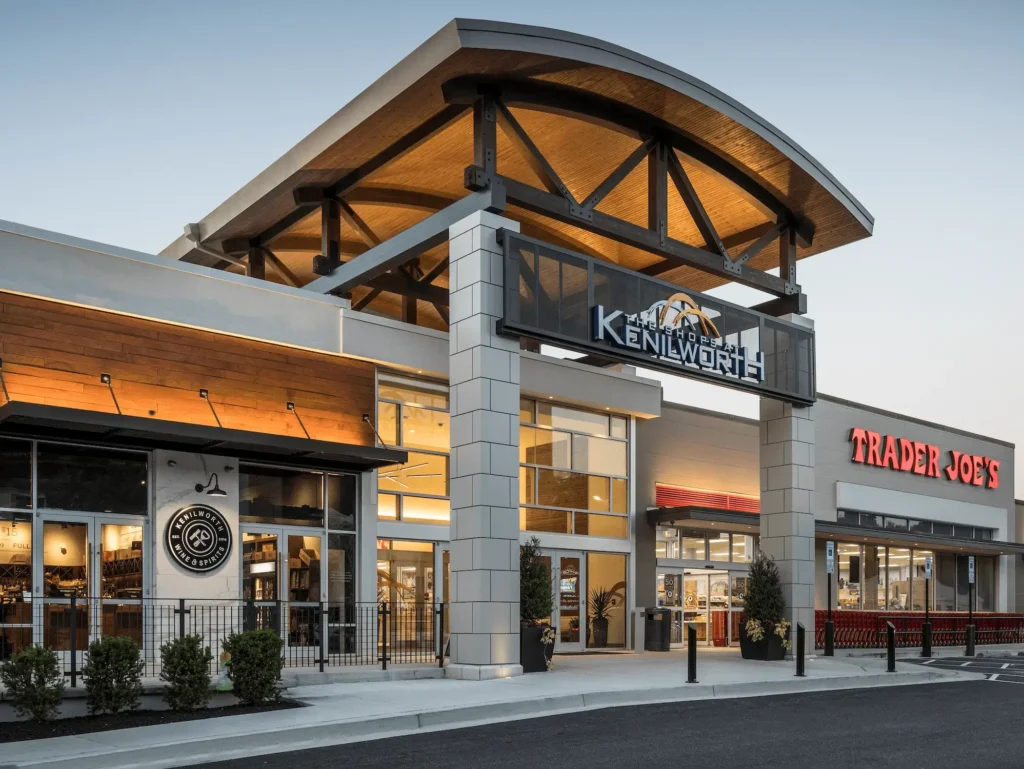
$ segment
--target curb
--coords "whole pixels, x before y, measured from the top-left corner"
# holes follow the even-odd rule
[[[883,673],[847,678],[794,679],[781,681],[711,685],[691,684],[655,690],[648,689],[564,695],[358,720],[340,720],[260,732],[147,745],[114,746],[101,742],[104,733],[62,739],[77,739],[90,744],[89,748],[69,751],[63,756],[42,756],[0,765],[0,769],[142,769],[163,769],[393,737],[507,721],[632,705],[655,704],[721,698],[732,698],[972,680],[980,677],[975,674],[929,669],[891,674]]]

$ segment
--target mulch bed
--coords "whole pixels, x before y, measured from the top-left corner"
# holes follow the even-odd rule
[[[168,711],[142,710],[114,715],[73,717],[47,722],[20,721],[0,723],[0,743],[79,735],[97,732],[229,716],[250,714],[302,707],[298,702],[282,701],[274,704],[255,706],[234,705],[210,708],[187,713]]]

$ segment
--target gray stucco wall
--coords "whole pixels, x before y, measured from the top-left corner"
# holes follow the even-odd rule
[[[1014,450],[1012,445],[852,404],[820,395],[813,409],[815,422],[816,480],[812,507],[817,519],[835,521],[837,508],[836,485],[838,481],[1006,509],[1004,538],[1013,539],[1016,534],[1014,507]],[[856,427],[940,446],[939,468],[941,477],[935,478],[852,462],[853,446],[850,441],[850,430]],[[942,471],[948,463],[950,449],[985,456],[1001,461],[999,489],[990,489],[949,480]]]
[[[647,524],[646,509],[655,506],[655,483],[755,496],[759,494],[759,426],[757,421],[724,415],[665,402],[661,418],[637,421],[635,486],[636,498],[635,534],[636,540],[636,606],[652,606],[656,598],[655,529]]]

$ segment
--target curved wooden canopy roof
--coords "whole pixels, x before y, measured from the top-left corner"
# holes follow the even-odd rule
[[[703,82],[647,57],[599,40],[557,30],[487,21],[453,20],[198,224],[202,244],[216,250],[245,241],[267,246],[286,269],[267,270],[267,278],[304,284],[314,279],[311,259],[321,251],[321,208],[296,204],[295,189],[320,186],[343,201],[342,259],[355,256],[467,194],[463,171],[474,163],[474,117],[465,92],[492,89],[519,128],[575,200],[584,201],[631,156],[636,161],[594,210],[646,228],[648,221],[648,175],[644,144],[652,135],[671,136],[670,148],[727,253],[735,258],[767,235],[783,217],[799,230],[796,258],[802,258],[870,236],[874,218],[830,173],[788,136],[737,102]],[[511,203],[505,214],[520,221],[524,233],[635,269],[645,269],[693,290],[703,291],[728,281],[724,276],[665,262],[656,254]],[[503,176],[537,189],[553,188],[510,130],[498,133],[496,164]],[[703,249],[708,240],[699,215],[676,187],[668,185],[668,237]],[[217,259],[183,235],[161,252],[167,257],[236,270],[246,269]],[[402,299],[393,293],[362,287],[353,291],[353,304],[395,316]],[[435,287],[446,288],[444,244],[421,255],[418,274],[436,272]],[[779,266],[779,249],[762,248],[748,260],[749,267],[766,270]],[[443,314],[423,303],[425,324],[443,326]]]

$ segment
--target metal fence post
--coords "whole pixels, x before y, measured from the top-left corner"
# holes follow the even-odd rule
[[[185,621],[186,611],[184,598],[180,598],[178,608],[176,612],[178,615],[178,638],[184,638],[186,634]]]
[[[805,677],[805,629],[802,623],[797,622],[797,629],[796,671],[795,676],[800,677]]]
[[[70,672],[71,682],[71,688],[77,688],[77,597],[73,594],[70,599],[70,636],[71,658],[71,668]]]
[[[895,661],[896,657],[895,644],[895,627],[892,622],[887,622],[887,672],[892,673],[896,673]]]
[[[388,645],[388,618],[389,608],[386,602],[380,603],[380,612],[381,621],[379,625],[382,638],[381,653],[382,670],[387,671]]]
[[[327,639],[328,625],[327,608],[325,603],[322,600],[319,605],[320,610],[319,619],[320,652],[319,669],[321,673],[325,672],[325,662],[327,655]]]
[[[697,631],[694,623],[687,623],[688,668],[688,677],[686,683],[690,684],[694,684],[698,683],[697,676]]]
[[[444,608],[445,604],[442,601],[437,607],[436,611],[438,619],[436,625],[438,629],[437,634],[437,653],[438,663],[440,668],[444,668]]]

